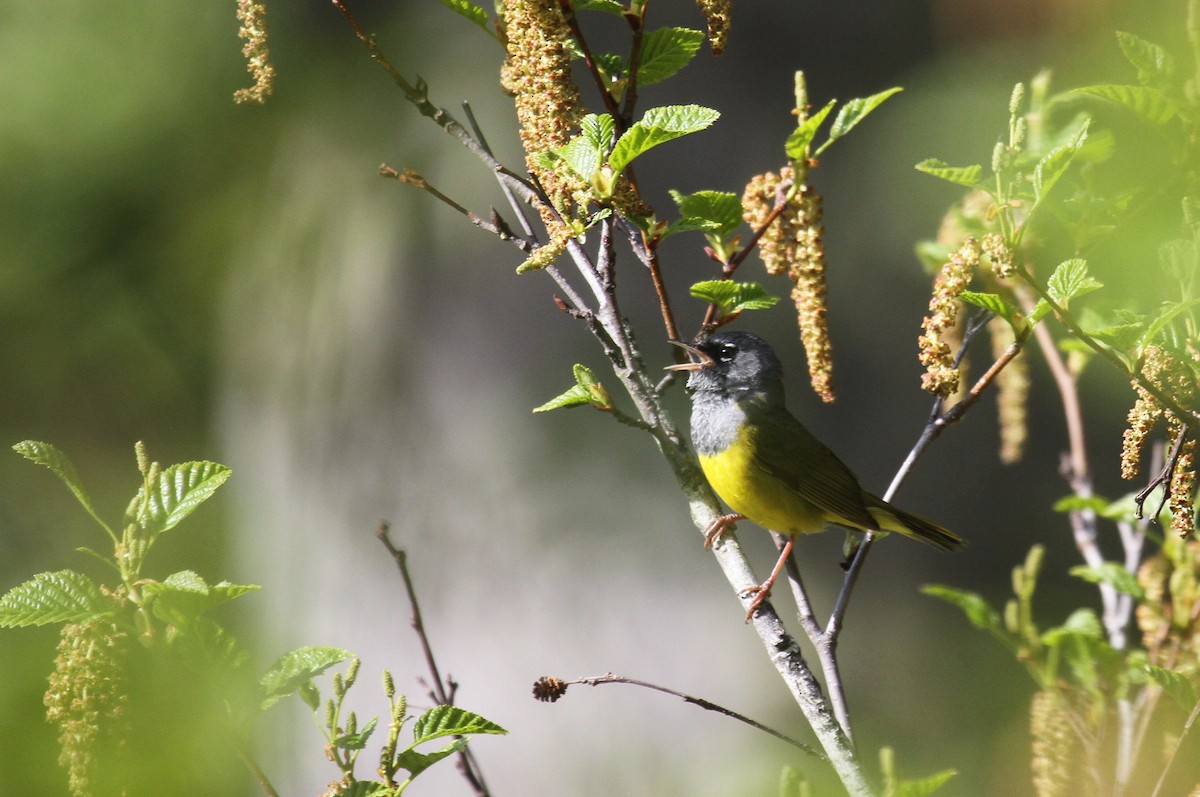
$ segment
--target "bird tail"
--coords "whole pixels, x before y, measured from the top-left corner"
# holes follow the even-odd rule
[[[965,546],[965,541],[959,536],[939,525],[923,517],[903,511],[880,499],[870,495],[872,500],[869,511],[882,530],[898,532],[908,537],[924,542],[944,551],[955,551]]]

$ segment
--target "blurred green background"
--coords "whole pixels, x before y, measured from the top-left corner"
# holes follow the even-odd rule
[[[528,696],[534,678],[619,672],[701,695],[804,738],[802,723],[686,517],[685,508],[648,439],[583,409],[533,417],[528,411],[567,386],[572,362],[603,365],[585,330],[555,310],[545,275],[513,276],[519,253],[476,230],[427,196],[376,176],[378,163],[412,167],[480,214],[504,201],[482,168],[406,104],[327,2],[269,4],[276,91],[265,107],[234,106],[231,93],[247,83],[232,2],[0,3],[0,307],[6,344],[0,349],[0,441],[50,440],[71,456],[104,513],[117,515],[138,485],[132,443],[142,439],[159,462],[212,458],[234,468],[230,487],[156,550],[151,576],[191,567],[207,578],[265,585],[225,613],[265,666],[282,651],[305,644],[342,645],[364,656],[360,713],[380,711],[373,673],[386,666],[418,707],[427,698],[399,581],[372,533],[385,517],[408,549],[442,666],[461,682],[460,703],[511,729],[511,736],[475,742],[495,793],[596,795],[771,794],[781,765],[795,762],[819,780],[821,768],[762,735],[657,695],[610,687],[544,706]],[[824,408],[805,391],[795,323],[783,306],[744,321],[776,343],[789,367],[792,405],[855,468],[868,488],[883,490],[929,412],[914,353],[928,286],[911,248],[934,232],[954,193],[911,168],[921,158],[984,162],[1004,126],[1011,85],[1051,66],[1058,86],[1128,80],[1112,33],[1121,28],[1174,47],[1181,38],[1182,3],[1092,2],[869,2],[853,5],[813,2],[737,5],[728,53],[719,60],[704,52],[679,79],[643,90],[643,106],[694,101],[723,111],[713,130],[670,144],[639,162],[639,179],[662,216],[670,213],[667,188],[740,190],[749,176],[781,165],[794,70],[805,69],[814,105],[903,85],[907,90],[829,154],[813,178],[825,198],[837,405]],[[1048,374],[1035,365],[1029,453],[1020,466],[1000,467],[990,402],[935,445],[906,486],[899,502],[964,533],[972,547],[954,558],[891,542],[873,558],[853,604],[841,652],[861,745],[894,745],[905,773],[960,769],[947,794],[1029,794],[1026,707],[1032,684],[1007,654],[917,587],[938,580],[1004,600],[1012,567],[1035,541],[1050,548],[1040,605],[1048,625],[1096,595],[1064,574],[1077,561],[1066,524],[1048,505],[1067,490],[1055,473],[1065,434]],[[503,53],[473,27],[433,2],[352,4],[400,69],[428,80],[433,100],[455,112],[468,99],[501,159],[520,168],[514,119],[495,77]],[[72,567],[103,574],[74,548],[103,542],[54,477],[0,448],[0,588],[41,571]],[[0,792],[33,796],[67,793],[41,703],[57,632],[30,629],[0,633]],[[164,771],[160,794],[255,794],[253,786],[199,712],[153,752]],[[294,706],[278,706],[261,723],[263,764],[285,795],[318,794],[335,775],[307,718]],[[1088,430],[1099,493],[1120,494],[1115,463],[1127,399],[1118,379],[1096,367],[1086,380]],[[641,272],[627,261],[622,285],[651,363],[670,361]],[[802,542],[815,600],[826,607],[839,579],[839,534]],[[676,236],[663,250],[673,295],[713,273],[694,236]],[[656,6],[654,24],[703,25],[690,2]],[[451,766],[441,767],[420,793],[467,793]],[[761,569],[772,561],[768,537],[751,528],[741,535]],[[703,310],[677,300],[688,328]]]

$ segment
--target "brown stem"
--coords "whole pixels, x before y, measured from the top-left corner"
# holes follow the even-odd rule
[[[407,552],[393,544],[389,537],[390,527],[385,520],[377,531],[377,536],[395,562],[400,572],[412,613],[410,623],[417,635],[433,682],[433,696],[441,705],[453,705],[457,684],[452,678],[443,679],[424,625],[414,585],[407,564]],[[458,755],[459,769],[478,797],[491,797],[478,764],[469,748],[463,748]]]

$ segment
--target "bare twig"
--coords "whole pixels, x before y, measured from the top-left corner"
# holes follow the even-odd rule
[[[437,703],[444,705],[453,705],[458,684],[450,677],[443,679],[424,625],[413,581],[407,565],[407,552],[393,544],[389,536],[390,526],[386,521],[381,523],[377,531],[377,536],[395,562],[401,575],[412,614],[410,624],[418,637],[426,663],[432,679],[432,696]],[[483,778],[482,772],[470,748],[466,747],[459,751],[458,764],[460,771],[471,786],[478,797],[489,797],[490,793]]]
[[[823,761],[829,761],[825,755],[809,745],[794,739],[751,718],[702,698],[697,697],[666,687],[641,680],[611,673],[605,675],[567,680],[542,678],[539,683],[550,681],[554,683],[556,689],[555,696],[547,699],[556,700],[565,692],[568,685],[575,684],[594,686],[609,684],[624,684],[642,687],[677,697],[690,704],[718,713],[749,725],[801,750],[806,753]]]
[[[507,181],[513,191],[527,201],[533,199],[530,187],[506,169],[448,112],[430,102],[428,98],[428,86],[419,77],[415,83],[406,79],[381,51],[373,35],[368,34],[343,0],[332,0],[333,4],[342,15],[356,36],[368,50],[369,56],[385,70],[402,91],[409,102],[423,115],[431,119],[447,133],[453,136],[469,151],[496,173],[499,179]]]

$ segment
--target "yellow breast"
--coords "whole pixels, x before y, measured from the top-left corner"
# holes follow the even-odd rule
[[[785,484],[763,469],[756,461],[744,429],[732,445],[717,453],[699,456],[701,467],[710,484],[720,497],[733,511],[770,530],[793,535],[820,531],[828,524],[825,514],[815,505],[801,496],[795,486]]]

